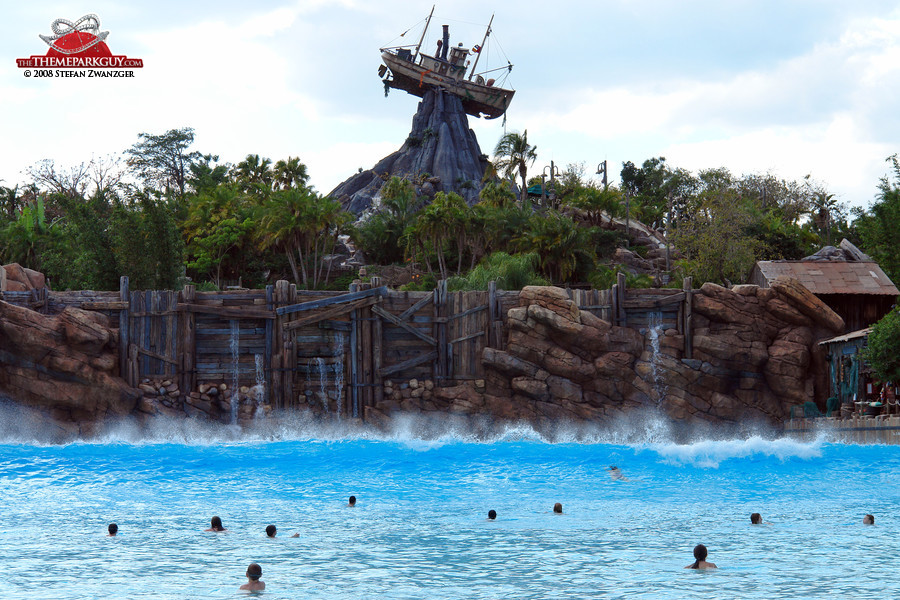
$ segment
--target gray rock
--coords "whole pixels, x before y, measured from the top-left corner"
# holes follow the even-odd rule
[[[434,90],[425,94],[417,109],[409,136],[400,149],[382,159],[371,169],[357,173],[336,187],[328,196],[340,200],[345,209],[357,215],[369,208],[385,183],[393,176],[405,177],[417,183],[417,194],[430,197],[438,191],[458,193],[470,205],[476,203],[488,160],[482,153],[475,135],[468,125],[468,118],[458,97]],[[428,174],[428,178],[422,179],[423,174]]]

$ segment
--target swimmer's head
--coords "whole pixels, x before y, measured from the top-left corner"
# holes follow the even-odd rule
[[[489,520],[493,520],[496,519],[497,515],[496,511],[492,509],[488,511],[488,518]]]
[[[110,523],[108,526],[108,531],[110,536],[114,536],[117,534],[118,528],[117,524],[115,523]]]
[[[874,525],[874,516],[870,514],[866,514],[863,520],[863,524],[872,525]]]
[[[610,471],[617,471],[619,470],[617,466],[613,465],[612,464],[609,468]]]
[[[260,565],[256,563],[251,563],[246,571],[246,575],[250,580],[255,581],[259,580],[262,574],[262,569]]]
[[[699,544],[695,546],[693,551],[693,555],[697,561],[704,561],[708,554],[707,548],[703,544]]]
[[[752,513],[750,516],[751,524],[761,524],[761,521],[762,522],[760,513]]]
[[[268,537],[275,537],[276,535],[277,530],[275,524],[271,524],[266,527],[265,531]]]
[[[356,502],[356,497],[352,495],[349,497],[348,504],[350,506],[355,506]]]
[[[221,518],[217,516],[213,516],[211,519],[211,528],[215,531],[220,531],[224,530]]]
[[[558,502],[554,504],[553,508],[553,512],[558,514],[562,514],[563,510],[562,509],[562,504]]]

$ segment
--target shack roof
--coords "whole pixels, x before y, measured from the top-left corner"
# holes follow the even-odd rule
[[[827,294],[900,295],[898,289],[875,262],[819,261],[760,261],[755,264],[767,288],[778,276],[788,276],[796,279],[813,293],[818,295]]]
[[[867,337],[872,330],[872,328],[866,328],[821,341],[817,345],[825,345],[850,341],[856,339]]]

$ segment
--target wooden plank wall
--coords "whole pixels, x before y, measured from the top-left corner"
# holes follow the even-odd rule
[[[25,292],[5,292],[1,299],[57,313],[70,305],[104,312],[120,332],[121,373],[132,386],[144,378],[177,380],[182,395],[195,391],[202,382],[252,387],[263,377],[267,396],[275,408],[305,408],[336,415],[363,417],[367,406],[377,406],[382,399],[384,381],[432,380],[436,386],[454,385],[460,381],[483,378],[484,372],[480,358],[484,347],[505,348],[508,341],[507,312],[519,304],[519,292],[498,290],[492,285],[484,292],[447,292],[445,284],[430,292],[403,292],[380,287],[379,279],[352,285],[350,293],[298,291],[294,285],[282,280],[264,290],[231,290],[223,292],[198,292],[190,284],[181,291],[129,291],[127,277],[122,278],[120,292],[53,292],[41,296]],[[623,276],[611,290],[567,290],[568,295],[579,307],[607,321],[643,329],[661,317],[663,327],[685,332],[685,356],[690,356],[691,304],[693,292],[689,278],[682,289],[626,290]]]

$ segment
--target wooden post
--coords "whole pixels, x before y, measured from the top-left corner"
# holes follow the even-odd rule
[[[359,403],[358,389],[357,385],[358,381],[357,347],[359,338],[357,309],[350,312],[350,321],[351,325],[350,334],[350,381],[349,385],[350,389],[350,394],[351,414],[353,418],[361,418]],[[349,286],[349,292],[352,293],[359,291],[359,285],[354,283]]]
[[[183,395],[188,395],[196,389],[195,357],[196,348],[195,337],[195,313],[185,309],[181,314],[182,341],[181,376],[180,386]],[[192,304],[195,300],[196,288],[193,284],[184,285],[181,298],[183,303]]]
[[[617,274],[617,305],[619,313],[618,318],[620,326],[627,327],[627,315],[625,307],[626,295],[626,276],[622,271]]]
[[[383,400],[383,379],[380,373],[382,367],[383,327],[383,322],[380,316],[376,315],[369,308],[369,312],[374,318],[371,329],[372,343],[371,353],[372,357],[372,364],[371,368],[372,372],[373,394],[372,400],[373,406],[379,406]],[[371,277],[371,284],[373,288],[381,287],[381,281],[379,277]]]
[[[446,385],[444,378],[449,374],[448,361],[451,356],[448,352],[447,343],[447,280],[439,281],[434,293],[434,323],[433,328],[434,338],[437,342],[437,351],[438,355],[433,368],[433,379],[436,385]]]
[[[119,312],[119,376],[127,381],[128,369],[127,370],[128,360],[129,328],[129,316],[130,312],[127,308]],[[130,302],[129,285],[129,280],[128,276],[120,276],[120,301],[125,302]]]
[[[292,407],[293,399],[285,396],[285,386],[286,374],[283,369],[285,365],[285,357],[287,350],[283,327],[285,319],[289,319],[291,315],[280,315],[276,314],[272,328],[272,354],[272,364],[273,372],[271,393],[273,405],[282,409]],[[274,292],[274,306],[277,308],[286,304],[288,295],[288,282],[284,280],[278,280],[275,285]]]
[[[688,359],[692,359],[692,300],[693,296],[692,285],[692,277],[685,277],[683,281],[683,289],[685,296],[683,310],[684,326],[683,324],[684,336],[684,357]]]
[[[296,335],[290,330],[285,336],[285,353],[283,357],[284,379],[284,393],[288,401],[290,406],[296,406],[297,400],[293,384],[294,382],[294,375],[297,369],[297,350],[295,347]],[[287,296],[285,300],[285,304],[290,305],[296,304],[298,295],[296,284],[291,284],[287,286]],[[289,318],[293,320],[294,316]]]
[[[274,319],[265,319],[264,369],[266,401],[271,405],[275,406],[274,396],[272,395],[273,373],[272,366],[274,335]],[[274,299],[274,285],[267,285],[265,289],[265,297],[267,310],[274,313],[275,308]]]

